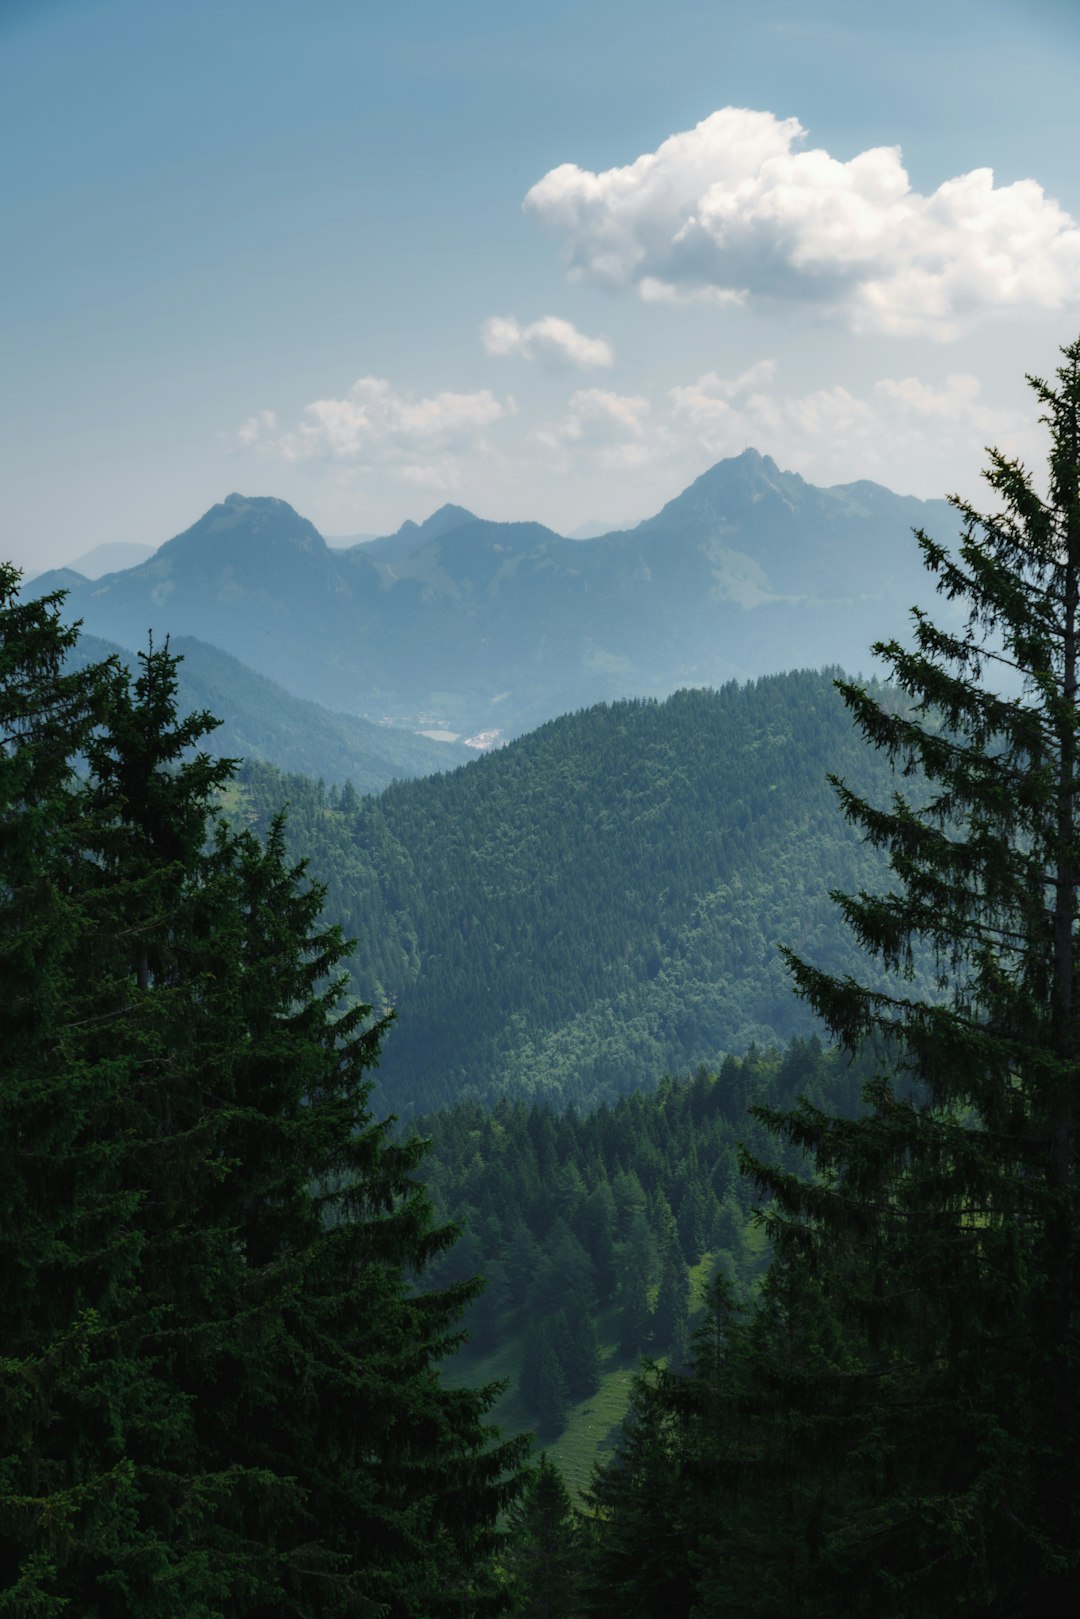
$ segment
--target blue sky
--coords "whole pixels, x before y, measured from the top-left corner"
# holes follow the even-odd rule
[[[163,541],[231,490],[282,495],[329,534],[387,531],[452,499],[492,518],[537,518],[567,531],[592,518],[615,524],[648,515],[714,461],[752,444],[820,484],[869,477],[920,495],[973,491],[988,441],[1038,457],[1023,372],[1052,370],[1058,346],[1080,332],[1079,8],[1069,0],[830,4],[546,0],[542,8],[478,0],[312,1],[0,0],[0,166],[4,170],[0,550],[31,570],[60,562],[103,540]]]

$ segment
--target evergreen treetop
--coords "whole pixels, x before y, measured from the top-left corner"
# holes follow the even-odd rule
[[[3,981],[37,997],[21,1038],[5,1045],[2,1078],[4,1185],[0,1455],[0,1614],[251,1619],[290,1613],[412,1619],[499,1611],[504,1601],[492,1561],[499,1515],[518,1492],[522,1441],[502,1445],[485,1419],[493,1391],[447,1390],[438,1375],[476,1281],[421,1294],[413,1279],[455,1236],[437,1223],[417,1175],[423,1145],[395,1142],[366,1102],[385,1024],[343,1000],[341,932],[320,923],[321,894],[286,857],[280,819],[264,843],[215,823],[215,798],[230,766],[195,752],[209,717],[177,718],[174,660],[165,646],[145,653],[137,679],[114,667],[63,675],[69,640],[56,598],[23,611],[7,574],[0,616],[2,712],[13,715],[0,750],[0,897],[12,918]]]
[[[912,645],[879,644],[901,697],[889,703],[849,682],[840,689],[864,736],[899,768],[902,788],[885,807],[837,780],[843,812],[892,862],[892,891],[835,895],[858,940],[891,975],[873,987],[789,954],[798,987],[842,1044],[876,1062],[856,1116],[839,1116],[813,1098],[793,1110],[754,1108],[784,1150],[779,1166],[759,1151],[745,1160],[769,1202],[763,1214],[775,1251],[760,1300],[743,1322],[716,1313],[712,1346],[698,1338],[687,1378],[667,1376],[638,1395],[643,1418],[599,1494],[594,1531],[600,1568],[630,1543],[639,1481],[662,1469],[662,1534],[675,1542],[663,1580],[670,1611],[700,1619],[926,1615],[1038,1616],[1075,1607],[1080,1590],[1078,1439],[1080,1184],[1076,1131],[1080,1084],[1077,930],[1080,919],[1080,703],[1080,342],[1067,347],[1054,384],[1030,378],[1051,441],[1045,494],[1019,462],[993,451],[987,477],[999,506],[989,515],[957,499],[965,531],[956,552],[922,533],[918,544],[953,612],[942,626],[917,611]],[[645,1613],[655,1598],[655,1566],[638,1580],[625,1560],[626,1606]],[[810,1153],[810,1178],[786,1160],[792,1149]],[[936,976],[936,993],[926,994],[925,961]]]

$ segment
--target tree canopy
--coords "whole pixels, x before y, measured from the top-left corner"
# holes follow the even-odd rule
[[[782,1143],[811,1154],[810,1178],[760,1156],[747,1164],[769,1201],[764,1214],[776,1253],[758,1305],[742,1319],[719,1297],[685,1378],[657,1375],[640,1387],[633,1437],[596,1498],[599,1551],[632,1590],[638,1577],[618,1549],[630,1545],[642,1470],[664,1464],[660,1512],[669,1544],[668,1614],[732,1615],[1042,1614],[1074,1606],[1080,1585],[1077,1401],[1077,1263],[1080,1252],[1076,1128],[1080,1043],[1076,990],[1080,876],[1078,645],[1080,594],[1080,344],[1071,345],[1053,384],[1030,378],[1051,442],[1045,495],[1022,464],[993,451],[986,479],[1001,504],[990,516],[957,499],[965,531],[955,553],[922,532],[918,544],[943,596],[962,610],[943,626],[917,611],[913,646],[878,645],[906,702],[888,707],[851,682],[841,692],[865,737],[907,774],[917,773],[932,789],[916,802],[902,789],[884,807],[837,779],[843,812],[892,863],[891,891],[836,896],[858,940],[882,961],[890,981],[874,988],[791,954],[797,985],[845,1047],[878,1050],[861,1116],[844,1119],[809,1101],[794,1110],[758,1110]],[[934,960],[938,993],[925,996],[912,976],[919,949]]]
[[[0,571],[0,899],[2,988],[0,1358],[0,1614],[242,1619],[281,1614],[400,1616],[484,1614],[503,1605],[493,1561],[499,1515],[519,1490],[522,1442],[501,1443],[485,1417],[494,1392],[446,1389],[438,1374],[476,1280],[424,1292],[415,1279],[456,1234],[437,1221],[417,1174],[423,1143],[395,1141],[367,1104],[385,1023],[343,999],[341,933],[320,920],[322,894],[286,856],[280,818],[263,843],[216,821],[215,803],[232,765],[194,750],[213,720],[176,714],[176,661],[166,645],[143,654],[137,677],[112,662],[64,673],[74,634],[61,628],[59,596],[22,603],[14,570]]]

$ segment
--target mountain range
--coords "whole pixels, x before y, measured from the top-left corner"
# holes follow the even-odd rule
[[[35,593],[63,584],[87,630],[131,649],[144,645],[147,633],[192,636],[220,647],[296,694],[342,711],[445,736],[491,740],[514,735],[560,713],[623,696],[663,696],[682,686],[714,685],[799,666],[868,667],[870,642],[904,632],[908,608],[931,592],[910,530],[921,527],[945,539],[956,533],[956,516],[944,501],[919,501],[865,481],[821,490],[751,449],[713,467],[654,516],[631,529],[586,540],[570,540],[535,522],[487,522],[459,506],[444,506],[425,522],[345,549],[331,549],[312,524],[279,499],[231,495],[141,564],[93,581],[64,570],[34,580]]]

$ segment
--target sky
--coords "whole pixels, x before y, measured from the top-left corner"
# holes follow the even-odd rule
[[[104,541],[162,543],[232,491],[285,498],[329,536],[386,533],[453,500],[490,519],[542,521],[565,533],[591,521],[620,527],[652,514],[713,463],[751,445],[818,485],[873,479],[906,494],[975,496],[989,443],[1037,465],[1042,443],[1024,373],[1052,374],[1060,347],[1080,335],[1079,5],[1073,0],[907,0],[903,7],[806,0],[574,0],[528,7],[500,0],[0,0],[0,553],[30,571],[59,564]]]

